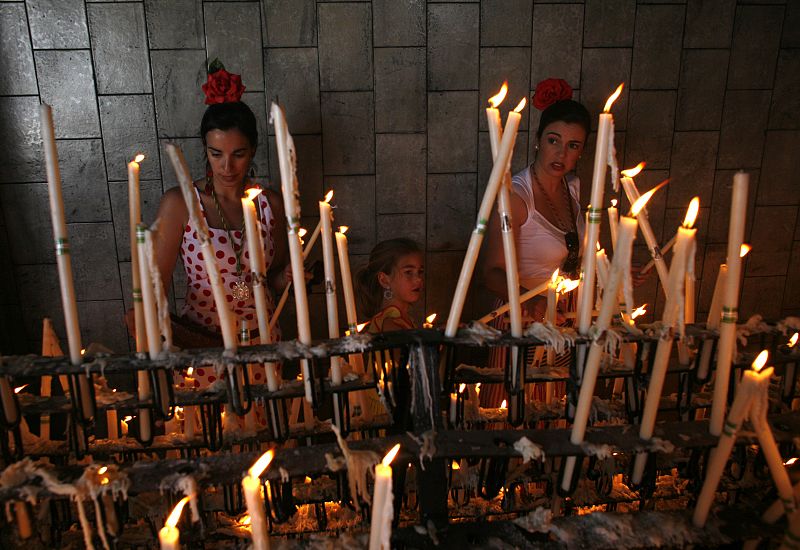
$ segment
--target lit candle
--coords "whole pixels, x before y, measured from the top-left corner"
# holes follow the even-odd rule
[[[159,532],[159,540],[161,550],[180,550],[180,533],[176,526],[180,518],[183,508],[190,499],[190,496],[184,496],[178,503],[168,517],[163,528]]]
[[[437,313],[432,313],[434,314],[429,315],[425,318],[425,322],[423,324],[423,328],[427,328],[428,329],[433,328],[433,324],[437,316]]]
[[[144,159],[144,155],[139,154],[128,165],[129,223],[129,234],[131,263],[132,289],[132,298],[134,309],[136,348],[137,352],[147,351],[146,336],[144,324],[139,266],[139,258],[137,242],[137,226],[141,223],[140,188],[139,174],[140,167],[139,163]]]
[[[143,309],[145,321],[147,347],[150,359],[155,360],[160,358],[162,350],[162,344],[159,332],[158,315],[156,309],[154,290],[147,254],[147,235],[150,231],[141,223],[136,229],[138,253],[140,260],[139,264]],[[137,386],[139,401],[145,401],[151,399],[152,393],[151,383],[148,371],[137,371]],[[147,442],[151,436],[151,410],[144,407],[139,409],[140,438]]]
[[[128,435],[128,429],[129,425],[128,423],[132,420],[133,416],[126,416],[120,423],[122,431],[122,437],[127,437]]]
[[[107,421],[107,429],[108,439],[114,440],[119,438],[117,409],[107,409],[106,415]],[[116,389],[112,389],[112,393],[116,393]]]
[[[697,246],[694,238],[687,254],[685,277],[684,319],[686,324],[695,324],[695,273],[696,251]]]
[[[339,231],[335,233],[335,237],[337,248],[345,305],[348,329],[353,334],[357,334],[357,312],[349,259],[348,239],[345,235],[349,228],[346,226],[340,226]]]
[[[251,467],[242,481],[242,485],[248,512],[251,518],[251,530],[254,550],[267,550],[270,546],[267,523],[262,492],[262,483],[260,477],[269,465],[274,456],[274,450],[269,450],[260,457]]]
[[[557,268],[553,273],[551,277],[547,292],[547,306],[545,318],[545,321],[551,325],[555,325],[556,320],[557,298],[557,288],[559,276],[559,271]],[[553,347],[548,347],[546,351],[547,353],[546,360],[548,366],[553,366],[555,363],[555,355]]]
[[[745,172],[739,172],[734,175],[728,238],[727,257],[728,273],[722,295],[722,310],[718,344],[717,362],[709,430],[712,435],[719,435],[722,430],[730,378],[730,369],[735,349],[736,327],[738,315],[739,287],[742,261],[740,254],[744,235],[749,177]]]
[[[369,543],[369,550],[391,550],[391,526],[394,513],[393,505],[392,474],[391,463],[400,449],[399,442],[387,453],[380,464],[376,464],[374,477],[375,481],[371,505],[371,521]]]
[[[82,347],[75,294],[69,243],[65,219],[62,195],[62,188],[51,106],[42,103],[40,110],[41,134],[45,156],[51,218],[62,301],[71,363],[76,366],[82,363],[81,351]],[[82,416],[88,420],[94,416],[93,400],[91,398],[92,382],[89,376],[75,375],[80,389]]]
[[[680,303],[683,298],[682,285],[684,284],[687,260],[697,232],[693,227],[699,210],[699,200],[696,196],[691,202],[682,226],[679,228],[670,269],[662,325],[669,331],[659,339],[651,370],[650,380],[639,431],[640,438],[646,440],[652,437],[665,378],[673,344],[672,329],[678,321],[680,310]],[[634,483],[640,483],[643,475],[647,460],[647,453],[638,453],[635,460],[632,478]]]
[[[609,224],[612,246],[612,248],[615,252],[616,248],[616,244],[618,227],[619,222],[618,217],[617,199],[611,199],[610,203],[611,203],[607,211],[609,220]]]
[[[470,239],[467,251],[462,266],[446,324],[445,335],[451,337],[456,335],[467,293],[493,205],[498,192],[508,170],[518,129],[521,119],[520,111],[525,107],[526,102],[524,98],[513,111],[509,112],[502,138],[478,213],[476,224]]]
[[[325,280],[325,288],[329,338],[339,338],[338,304],[336,292],[336,270],[334,256],[332,221],[333,217],[331,206],[327,201],[319,201],[319,206]],[[330,358],[331,370],[331,383],[336,386],[342,384],[341,357],[334,356]]]

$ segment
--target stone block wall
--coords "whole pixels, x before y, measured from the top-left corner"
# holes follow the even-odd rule
[[[0,352],[38,351],[42,316],[51,316],[64,335],[37,112],[40,100],[53,104],[84,342],[99,341],[121,352],[130,346],[121,317],[131,301],[125,163],[140,150],[148,156],[142,165],[143,214],[151,222],[162,192],[176,183],[161,146],[169,139],[181,144],[196,177],[205,171],[198,128],[204,108],[201,89],[207,61],[219,56],[229,70],[243,74],[245,99],[259,117],[262,142],[256,161],[257,176],[279,181],[273,136],[265,118],[266,102],[277,97],[284,106],[298,147],[304,224],[314,227],[317,199],[333,187],[337,223],[349,225],[354,265],[359,265],[377,240],[402,235],[414,237],[426,248],[427,296],[416,312],[446,314],[474,218],[491,166],[483,106],[505,78],[510,84],[509,109],[544,77],[563,77],[595,116],[619,81],[627,86],[614,108],[620,165],[648,161],[648,171],[637,180],[644,189],[668,177],[672,181],[649,208],[653,226],[663,243],[673,234],[692,195],[702,198],[697,264],[699,319],[708,307],[719,263],[724,259],[731,178],[738,168],[753,174],[746,236],[755,248],[746,262],[741,312],[775,318],[800,311],[800,154],[800,2],[789,0],[501,0],[438,2],[387,0],[333,2],[308,0],[216,1],[191,0],[104,2],[86,0],[0,1],[0,139],[4,151],[0,179]],[[539,112],[528,109],[523,119],[513,161],[515,171],[532,161]],[[491,299],[475,284],[464,317],[486,313]],[[587,198],[594,135],[578,168]],[[639,302],[660,305],[654,277],[637,292]],[[310,304],[322,311],[324,298],[316,289]],[[293,320],[290,307],[282,323],[291,337]],[[179,307],[184,285],[176,276],[174,292]],[[325,335],[323,316],[317,315],[314,334]],[[640,237],[636,256],[647,260]]]

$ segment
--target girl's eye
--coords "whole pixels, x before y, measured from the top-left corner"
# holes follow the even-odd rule
[[[570,143],[570,148],[574,150],[579,150],[580,148],[580,144],[576,143]]]
[[[549,138],[548,139],[548,143],[552,145],[554,145],[558,142],[557,138],[551,137]]]

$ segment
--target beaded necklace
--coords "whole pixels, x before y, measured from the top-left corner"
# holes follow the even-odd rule
[[[251,291],[243,276],[243,269],[241,259],[244,247],[246,229],[243,215],[241,229],[241,238],[237,249],[237,244],[227,223],[212,183],[208,177],[208,184],[210,187],[212,197],[223,227],[227,234],[233,248],[236,261],[236,271],[237,279],[232,290],[232,295],[235,300],[240,301],[245,301],[249,299]]]

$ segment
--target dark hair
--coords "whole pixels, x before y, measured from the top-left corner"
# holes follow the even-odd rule
[[[414,241],[407,238],[396,238],[379,242],[371,251],[368,264],[359,270],[356,276],[356,283],[359,303],[362,312],[370,318],[374,316],[378,311],[382,302],[384,290],[378,280],[378,273],[384,273],[390,275],[402,257],[411,254],[422,254],[421,247]]]
[[[258,147],[258,133],[256,119],[251,109],[245,103],[238,101],[212,104],[207,108],[201,121],[200,132],[203,144],[206,145],[206,134],[210,131],[218,129],[224,131],[235,129],[239,130],[248,140],[253,148]]]
[[[591,127],[591,119],[588,110],[580,103],[573,100],[562,100],[554,103],[548,107],[542,112],[537,133],[536,132],[537,139],[541,137],[545,128],[549,125],[555,122],[562,122],[576,124],[580,125],[585,131],[588,137]]]

